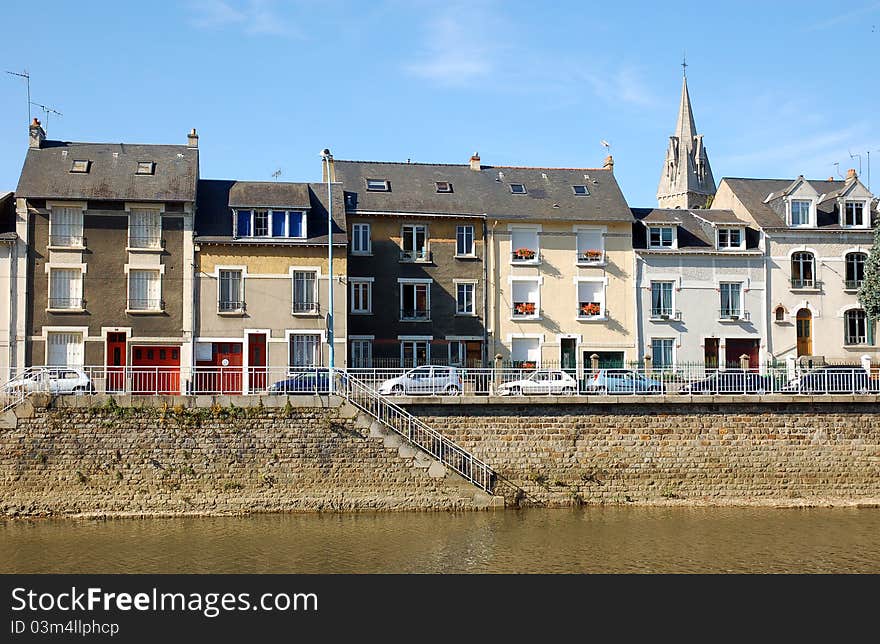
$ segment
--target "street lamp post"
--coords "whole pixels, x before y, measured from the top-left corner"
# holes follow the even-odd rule
[[[334,330],[334,309],[333,286],[334,278],[332,264],[333,259],[332,238],[333,221],[332,216],[332,188],[330,168],[331,151],[325,148],[320,154],[325,165],[328,197],[327,207],[328,213],[328,311],[326,317],[328,346],[329,352],[328,390],[331,395],[335,392],[335,377],[334,373],[335,365]]]

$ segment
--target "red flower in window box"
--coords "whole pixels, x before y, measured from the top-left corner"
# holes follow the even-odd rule
[[[515,310],[517,314],[522,315],[531,315],[535,314],[536,308],[535,303],[531,302],[519,302],[515,304]]]
[[[599,303],[595,302],[589,302],[587,303],[581,303],[580,309],[583,316],[589,317],[596,316],[600,315],[601,311],[601,307]]]
[[[515,258],[522,260],[530,260],[535,259],[536,253],[534,250],[522,247],[524,248],[519,248],[514,251]]]
[[[583,261],[591,261],[589,262],[600,261],[603,257],[603,251],[598,249],[589,249],[582,252],[581,257]]]

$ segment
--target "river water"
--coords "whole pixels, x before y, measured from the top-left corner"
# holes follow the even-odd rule
[[[0,572],[41,573],[627,573],[729,572],[782,573],[880,572],[880,509],[828,509],[592,507],[574,510],[537,510],[455,513],[299,514],[210,518],[0,521]]]

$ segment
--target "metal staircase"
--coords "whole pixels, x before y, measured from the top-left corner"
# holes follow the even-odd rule
[[[401,436],[485,492],[491,494],[495,480],[495,473],[489,466],[402,408],[390,402],[364,383],[348,374],[341,382],[337,393],[342,393],[349,402]]]

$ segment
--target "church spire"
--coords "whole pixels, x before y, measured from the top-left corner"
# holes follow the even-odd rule
[[[715,194],[716,188],[706,150],[703,146],[701,134],[697,134],[687,83],[686,70],[687,64],[685,59],[682,64],[683,70],[683,77],[680,107],[674,135],[670,137],[666,158],[657,193],[658,205],[665,208],[686,208],[705,207],[709,197]]]

